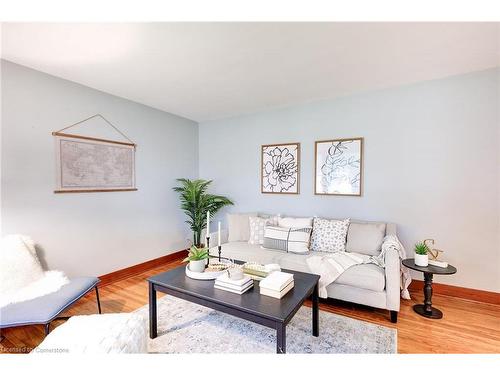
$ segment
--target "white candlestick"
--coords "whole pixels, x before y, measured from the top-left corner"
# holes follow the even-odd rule
[[[210,236],[210,213],[211,212],[207,211],[207,216],[206,233],[206,237],[209,238]]]
[[[219,220],[218,225],[218,246],[221,246],[221,223]]]

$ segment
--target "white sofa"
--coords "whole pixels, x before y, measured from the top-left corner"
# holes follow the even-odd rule
[[[397,315],[400,308],[400,261],[398,252],[394,249],[385,253],[385,269],[373,264],[365,264],[353,266],[346,271],[334,282],[327,287],[328,297],[360,304],[389,310],[392,323],[397,321]],[[307,266],[306,259],[310,256],[318,254],[320,252],[310,252],[306,254],[297,254],[278,250],[266,249],[259,245],[252,245],[245,241],[238,241],[228,242],[229,234],[228,230],[221,231],[222,256],[240,261],[252,261],[264,264],[271,263],[277,263],[283,268],[305,272],[311,272]],[[385,228],[385,235],[391,234],[396,235],[396,225],[391,223],[372,222],[352,220],[348,231],[347,242],[356,241],[358,245],[365,242],[368,248],[373,246],[368,241],[372,240],[369,235],[363,236],[363,226],[357,226],[355,236],[350,232],[352,224],[380,224]],[[365,252],[358,250],[357,252],[374,255],[373,250]],[[211,255],[217,255],[217,248],[212,248]],[[216,241],[216,233],[211,233],[211,238]]]

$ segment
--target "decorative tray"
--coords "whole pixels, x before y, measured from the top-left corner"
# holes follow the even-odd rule
[[[202,280],[213,280],[217,278],[219,276],[227,272],[227,268],[223,270],[219,271],[213,271],[207,272],[205,269],[205,272],[194,272],[189,269],[189,263],[188,263],[185,268],[185,272],[187,276],[193,279]],[[231,266],[231,262],[228,262],[223,260],[219,263],[222,263],[227,264],[228,268]]]

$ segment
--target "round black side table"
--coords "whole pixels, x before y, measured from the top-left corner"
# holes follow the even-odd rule
[[[458,270],[449,264],[447,268],[438,267],[430,265],[423,267],[415,265],[414,259],[406,259],[401,262],[406,267],[418,271],[423,272],[424,276],[424,304],[418,304],[413,306],[414,311],[427,318],[436,319],[440,319],[443,317],[443,313],[439,309],[432,307],[432,283],[434,274],[445,275],[455,274]]]

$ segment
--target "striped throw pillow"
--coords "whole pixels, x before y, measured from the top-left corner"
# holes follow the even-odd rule
[[[263,243],[262,247],[272,249],[282,250],[284,251],[296,253],[307,253],[309,250],[309,246],[310,236],[312,229],[311,227],[289,228],[270,226],[266,226],[265,229]]]

